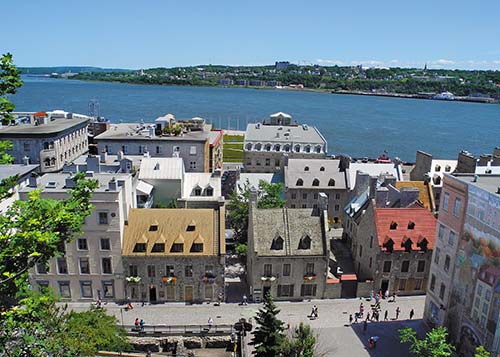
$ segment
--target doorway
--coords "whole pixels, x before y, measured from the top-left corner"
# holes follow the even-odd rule
[[[149,290],[149,300],[152,304],[153,303],[157,301],[156,288],[155,286],[151,286]]]
[[[264,286],[263,289],[263,297],[264,297],[269,293],[271,292],[271,287],[269,286]]]
[[[382,294],[385,294],[386,291],[388,291],[389,285],[389,281],[387,280],[382,280],[381,286]]]
[[[184,294],[185,296],[185,301],[188,302],[192,302],[193,300],[193,286],[185,286]]]

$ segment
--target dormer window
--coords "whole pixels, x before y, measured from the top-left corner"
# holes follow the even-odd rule
[[[156,163],[154,167],[155,172],[156,171],[160,170],[160,164],[158,163]]]
[[[318,144],[315,148],[316,153],[321,153],[321,146],[319,145]]]
[[[267,144],[265,147],[265,150],[269,152],[270,150],[271,152],[271,144]]]
[[[310,153],[311,149],[312,148],[308,145],[306,145],[304,149],[304,150],[306,153]]]
[[[321,166],[320,169],[320,171],[325,171],[325,167]]]
[[[394,242],[390,237],[383,245],[384,248],[386,248],[386,250],[388,253],[392,253],[394,248]]]
[[[420,249],[422,252],[426,252],[428,249],[428,242],[426,238],[424,238],[418,243],[417,244],[417,245]]]
[[[445,168],[445,172],[450,172],[451,171],[451,167],[448,165],[446,165]]]
[[[319,179],[314,179],[312,183],[312,186],[319,186],[320,182]]]
[[[331,178],[328,183],[328,186],[335,186],[335,180],[332,178]]]
[[[195,187],[194,194],[196,196],[201,196],[202,190],[201,188],[197,187],[196,189]]]
[[[182,243],[174,243],[171,248],[170,252],[174,253],[177,252],[183,252],[184,248],[183,250],[184,244]]]
[[[193,243],[191,247],[190,252],[203,252],[203,245],[205,244],[201,243]]]
[[[298,249],[305,250],[310,249],[311,247],[311,238],[308,236],[310,235],[304,235],[306,236],[302,237],[299,243]]]
[[[438,172],[440,172],[441,168],[441,166],[440,165],[436,165],[435,167],[435,171]]]
[[[396,222],[392,221],[390,225],[390,230],[396,230],[398,225]]]
[[[282,149],[281,148],[280,144],[276,144],[274,147],[274,151],[278,152]]]
[[[296,153],[300,152],[301,148],[302,147],[298,144],[297,144],[294,149]]]
[[[189,224],[187,227],[186,231],[191,232],[195,231],[196,230],[196,226],[193,224]]]
[[[304,171],[309,171],[309,167],[307,166],[305,166]]]
[[[147,247],[146,243],[136,243],[133,250],[134,253],[139,252],[146,252],[146,247]]]
[[[303,180],[299,178],[296,182],[296,186],[303,186]]]
[[[441,181],[441,177],[437,175],[436,174],[433,178],[433,181],[435,185],[440,185]]]
[[[151,232],[159,231],[158,230],[158,225],[150,225],[149,230]]]
[[[408,227],[406,227],[410,230],[413,230],[415,227],[415,222],[410,221],[408,224]]]
[[[282,237],[281,236],[277,236],[279,237],[274,238],[271,246],[271,250],[283,250],[284,241]]]
[[[160,253],[165,252],[165,243],[155,243],[152,248],[151,251],[153,253]]]
[[[252,149],[252,144],[251,143],[247,143],[246,146],[246,150],[249,151]]]
[[[256,144],[255,145],[255,149],[256,151],[260,151],[262,147],[262,144],[258,143]]]
[[[407,239],[403,242],[401,246],[404,247],[405,251],[406,252],[408,253],[412,251],[412,244],[413,244],[411,240],[411,239],[407,238],[409,239]]]
[[[207,189],[206,187],[206,196],[213,196],[213,189],[212,187],[208,187]]]

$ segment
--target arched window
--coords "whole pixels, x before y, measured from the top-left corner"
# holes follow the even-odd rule
[[[320,171],[325,171],[325,167],[321,166],[320,169]]]
[[[284,151],[287,152],[291,151],[290,150],[290,145],[288,144],[287,143],[284,147]]]
[[[306,153],[310,153],[311,151],[311,146],[310,145],[306,145],[304,149],[304,150]]]
[[[257,143],[256,145],[255,143],[255,149],[256,151],[260,151],[262,147],[262,144],[261,143]]]
[[[283,250],[283,246],[284,242],[283,238],[281,236],[277,236],[279,237],[274,238],[271,246],[271,250]]]
[[[269,152],[270,150],[271,152],[271,146],[272,148],[271,144],[266,144],[265,146],[265,150]]]
[[[321,153],[321,146],[319,145],[318,144],[315,148],[315,152],[317,153]]]
[[[413,242],[409,238],[405,240],[401,245],[401,246],[405,248],[405,252],[411,252],[412,248],[412,246]]]
[[[319,179],[315,178],[312,183],[312,186],[319,186],[320,182]]]
[[[328,183],[328,186],[335,186],[335,180],[331,178]]]
[[[306,234],[307,235],[303,236],[299,242],[299,244],[298,249],[304,250],[312,248],[311,247],[311,238]]]
[[[383,245],[384,249],[385,247],[387,252],[391,253],[393,252],[394,242],[390,237]]]
[[[299,178],[296,183],[296,186],[303,186],[303,180],[300,178]]]
[[[252,151],[252,144],[251,143],[247,143],[246,146],[246,150],[250,151],[251,149]]]
[[[309,171],[309,167],[307,166],[305,166],[304,171]]]
[[[53,156],[53,158],[51,158],[50,163],[51,161],[51,166],[55,166],[56,164],[56,160]]]
[[[298,143],[296,146],[295,144],[294,151],[298,153],[299,151],[300,153],[301,147]]]
[[[274,147],[274,151],[279,152],[281,149],[281,145],[280,144],[276,144]]]

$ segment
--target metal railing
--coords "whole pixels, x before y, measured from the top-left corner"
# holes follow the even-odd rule
[[[207,325],[146,325],[141,328],[134,325],[123,325],[129,335],[178,335],[229,335],[235,332],[233,325],[227,324],[215,324],[211,326]]]

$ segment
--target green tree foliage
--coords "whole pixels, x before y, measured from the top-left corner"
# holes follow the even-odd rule
[[[316,339],[310,326],[305,324],[301,322],[298,327],[294,328],[291,336],[286,338],[283,345],[282,352],[283,356],[288,357],[313,357],[315,353]]]
[[[489,357],[492,355],[482,346],[480,346],[476,348],[475,357]]]
[[[13,118],[11,113],[14,109],[14,105],[7,99],[7,95],[14,94],[16,93],[18,88],[23,84],[20,77],[20,70],[17,69],[13,61],[13,57],[9,52],[0,57],[0,119],[4,124],[8,124]]]
[[[410,345],[409,351],[420,357],[442,357],[451,356],[454,350],[454,346],[447,342],[448,333],[446,327],[438,327],[428,331],[424,339],[419,339],[414,330],[410,328],[406,328],[399,330],[401,343],[409,343]]]
[[[259,357],[273,357],[280,356],[285,338],[284,331],[284,323],[277,318],[279,311],[274,303],[270,294],[268,293],[264,298],[264,306],[257,312],[256,321],[256,327],[253,333],[253,337],[250,343],[255,349],[253,354]]]
[[[15,307],[3,312],[0,327],[2,331],[0,335],[0,355],[29,357],[42,356],[94,356],[98,350],[126,351],[131,348],[126,339],[126,331],[118,326],[116,318],[105,314],[102,309],[94,308],[84,312],[68,312],[65,306],[57,306],[55,297],[49,293],[26,292],[26,296],[18,302],[23,307]]]
[[[247,254],[248,248],[247,244],[243,243],[238,243],[235,248],[235,252],[241,257],[245,257]]]
[[[78,235],[85,218],[91,213],[92,207],[89,200],[98,183],[94,180],[86,180],[83,173],[77,173],[75,177],[75,187],[66,199],[60,200],[41,198],[41,190],[32,190],[28,201],[16,201],[0,218],[0,289],[0,311],[11,306],[20,293],[23,293],[27,285],[28,270],[38,264],[46,265],[50,258],[64,254],[64,244]]]
[[[228,213],[227,215],[230,226],[234,229],[237,239],[241,242],[246,242],[248,225],[249,205],[250,189],[251,191],[250,182],[245,182],[243,187],[239,187],[239,194],[236,190],[231,194],[229,202],[227,206]],[[257,204],[258,208],[279,208],[284,206],[285,200],[282,198],[283,194],[283,185],[280,183],[268,183],[262,180],[259,182],[258,193],[258,199]]]
[[[14,158],[8,153],[12,148],[13,146],[11,142],[9,141],[0,141],[0,164],[11,164],[14,162]]]

